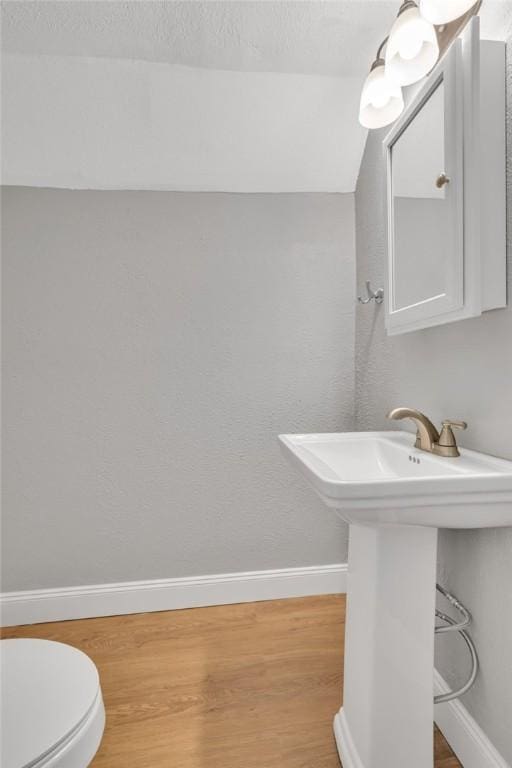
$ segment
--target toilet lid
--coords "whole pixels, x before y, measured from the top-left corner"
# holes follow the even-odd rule
[[[36,639],[10,639],[0,641],[0,666],[1,723],[2,743],[0,764],[6,768],[26,768],[52,751],[75,730],[87,716],[94,704],[100,690],[98,672],[93,662],[82,652],[70,646],[56,642]]]

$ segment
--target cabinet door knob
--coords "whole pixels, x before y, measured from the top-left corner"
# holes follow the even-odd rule
[[[437,189],[442,189],[445,185],[449,183],[450,181],[449,177],[443,172],[437,177],[436,182],[435,181]]]

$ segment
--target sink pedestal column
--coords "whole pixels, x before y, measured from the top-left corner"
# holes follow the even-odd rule
[[[338,749],[344,768],[403,768],[412,764],[416,768],[433,768],[433,687],[437,529],[417,526],[372,526],[350,525],[348,592],[345,647],[343,707],[335,717],[334,728]]]

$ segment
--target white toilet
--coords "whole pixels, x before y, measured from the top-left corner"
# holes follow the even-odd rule
[[[98,672],[93,662],[83,652],[62,643],[37,639],[14,639],[0,641],[1,742],[0,765],[4,768],[86,768],[92,760],[100,744],[105,724],[105,714]]]

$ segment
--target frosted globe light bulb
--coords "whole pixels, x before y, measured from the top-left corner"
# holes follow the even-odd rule
[[[382,90],[374,93],[371,97],[371,103],[374,108],[380,109],[386,105],[389,101],[390,97],[389,93],[385,92],[386,91]]]
[[[475,0],[420,0],[420,10],[422,17],[434,25],[440,25],[448,23],[462,16],[474,6],[476,6]]]
[[[408,40],[404,40],[401,44],[400,49],[400,54],[403,59],[410,60],[415,58],[420,52],[422,45],[422,41],[417,39],[412,39]]]
[[[386,72],[389,78],[401,86],[409,85],[422,79],[435,65],[439,57],[439,48],[436,31],[433,25],[422,17],[416,4],[411,0],[405,0],[390,33],[386,49]]]
[[[395,121],[404,109],[404,103],[401,88],[386,77],[383,59],[378,58],[374,63],[362,89],[359,117],[360,123],[365,127],[371,129],[381,128]]]

